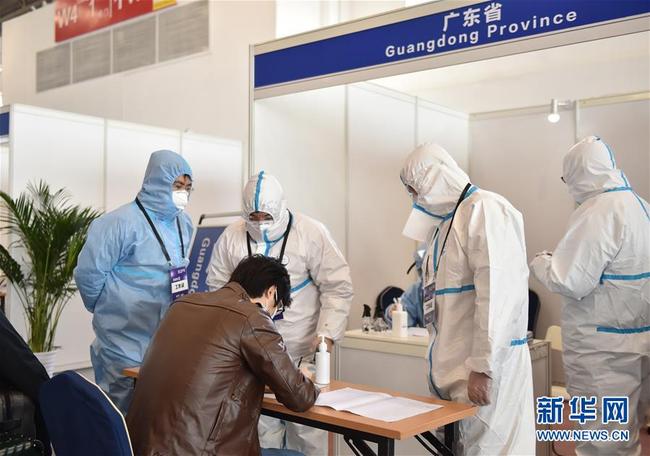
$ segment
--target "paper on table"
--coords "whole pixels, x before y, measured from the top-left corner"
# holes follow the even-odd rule
[[[362,416],[388,422],[398,421],[404,419],[441,408],[442,406],[400,397],[394,397],[384,393],[376,393],[358,390],[351,388],[345,388],[329,392],[321,393],[316,402],[316,405],[323,406],[327,406],[339,411],[347,411]]]

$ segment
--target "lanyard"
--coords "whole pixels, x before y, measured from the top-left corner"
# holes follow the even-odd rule
[[[452,217],[439,254],[437,263],[439,264],[442,257],[444,253],[445,247],[450,233],[457,210],[460,205],[465,198],[472,185],[470,182],[465,187],[461,195],[454,208]],[[434,244],[434,251],[432,256],[435,260],[436,254],[436,248]],[[439,227],[434,235],[434,239],[436,239],[439,233]],[[437,272],[436,264],[433,264],[434,274]],[[428,274],[428,260],[426,265],[427,269]]]
[[[282,261],[287,243],[291,227],[292,227],[293,215],[289,210],[289,220],[288,225],[285,231],[282,236],[283,242],[280,253],[279,260]],[[248,257],[252,256],[251,241],[251,237],[247,230],[246,236],[247,234],[247,243]]]
[[[165,246],[163,241],[156,228],[144,207],[141,203],[137,197],[135,201],[138,207],[145,217],[161,248],[162,252],[166,259],[170,264],[172,263],[171,258]],[[185,258],[185,253],[184,242],[178,217],[177,216],[176,223],[180,239],[182,254],[183,258]]]

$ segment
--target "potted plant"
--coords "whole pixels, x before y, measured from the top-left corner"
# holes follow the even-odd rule
[[[0,216],[0,232],[10,235],[13,256],[6,247],[0,244],[0,268],[14,288],[25,312],[28,334],[28,344],[51,376],[53,368],[56,349],[53,345],[60,316],[65,306],[76,291],[73,279],[73,272],[91,222],[101,214],[91,209],[71,204],[68,194],[64,188],[51,193],[48,183],[41,182],[36,186],[31,185],[16,199],[1,191],[0,198],[4,207]]]

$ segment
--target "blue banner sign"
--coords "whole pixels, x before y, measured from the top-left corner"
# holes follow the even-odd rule
[[[255,87],[259,88],[412,59],[504,41],[566,30],[579,27],[646,14],[650,12],[650,0],[500,0],[480,3],[365,30],[261,54],[255,56]]]
[[[0,136],[5,136],[9,134],[10,128],[9,124],[10,120],[10,114],[9,112],[5,112],[0,114]]]
[[[187,270],[189,283],[189,293],[204,292],[208,291],[206,280],[208,271],[208,267],[214,246],[226,227],[224,226],[199,226],[196,233],[189,256],[189,265]]]

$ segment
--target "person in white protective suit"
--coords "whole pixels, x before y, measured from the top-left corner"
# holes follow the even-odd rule
[[[647,203],[635,193],[623,172],[617,168],[614,156],[609,146],[597,137],[591,136],[584,139],[572,147],[563,160],[563,180],[579,206],[571,216],[567,232],[552,253],[542,252],[531,263],[532,274],[550,290],[563,296],[562,322],[563,356],[568,392],[573,396],[597,396],[598,419],[585,423],[580,429],[626,429],[630,431],[629,442],[578,442],[577,455],[640,455],[639,431],[650,400],[650,210]],[[629,419],[627,424],[612,422],[603,424],[603,396],[629,397]]]
[[[499,195],[473,186],[466,174],[443,148],[434,144],[424,144],[415,149],[407,159],[401,173],[401,178],[413,199],[413,209],[404,229],[405,235],[419,241],[426,240],[427,250],[423,266],[424,320],[432,335],[428,351],[429,385],[432,393],[443,399],[479,405],[477,416],[460,421],[455,451],[464,455],[533,455],[535,451],[535,431],[531,360],[527,344],[528,272],[522,216],[508,201]]]
[[[304,366],[311,363],[320,335],[324,335],[330,347],[344,336],[353,295],[353,291],[348,264],[324,225],[308,216],[288,210],[282,187],[276,178],[262,171],[249,180],[243,191],[243,210],[242,219],[228,226],[215,245],[208,269],[207,283],[210,290],[219,289],[228,282],[232,272],[242,259],[252,254],[261,254],[282,259],[290,275],[292,304],[276,322],[277,329],[283,337],[289,353],[295,362]],[[317,429],[262,416],[259,427],[261,447],[292,449],[309,455],[327,455],[327,432]]]

